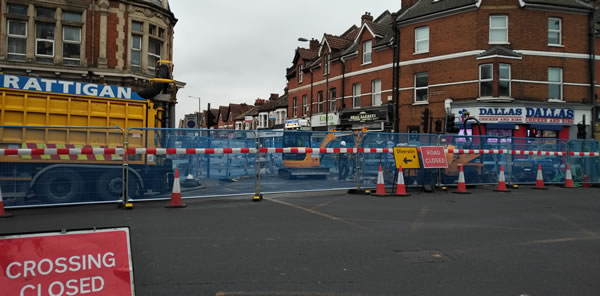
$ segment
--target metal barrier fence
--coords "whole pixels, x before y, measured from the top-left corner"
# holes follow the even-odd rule
[[[600,183],[600,145],[597,141],[526,138],[510,138],[483,136],[335,132],[156,129],[131,128],[125,132],[119,128],[79,127],[0,126],[0,183],[6,207],[15,207],[110,202],[120,201],[126,188],[126,196],[134,200],[169,199],[172,190],[175,169],[179,171],[183,198],[188,198],[318,190],[325,190],[375,187],[379,168],[381,165],[386,186],[390,187],[395,183],[397,174],[393,153],[393,147],[443,146],[447,151],[448,169],[404,169],[405,183],[409,186],[419,184],[457,184],[459,165],[463,165],[467,184],[497,184],[500,167],[504,165],[507,182],[515,184],[535,184],[537,167],[541,165],[546,183],[563,183],[567,164],[570,164],[575,183]]]

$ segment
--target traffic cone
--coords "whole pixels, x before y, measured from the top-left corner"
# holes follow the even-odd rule
[[[14,216],[11,214],[6,213],[4,209],[3,199],[2,194],[1,187],[0,190],[0,218],[9,218]]]
[[[395,196],[410,196],[410,194],[407,194],[405,185],[403,173],[402,166],[399,166],[398,177],[396,185],[396,191]]]
[[[536,182],[536,186],[532,188],[535,189],[547,190],[549,188],[544,187],[543,175],[542,171],[541,164],[538,164],[538,168]]]
[[[570,164],[567,163],[566,172],[566,176],[565,183],[563,187],[564,188],[575,188],[574,185],[572,177],[571,169],[570,168]]]
[[[463,165],[459,165],[460,170],[459,171],[458,186],[456,191],[452,193],[459,194],[471,194],[471,192],[468,192],[466,189],[466,185],[465,181]]]
[[[505,178],[504,167],[502,164],[499,176],[498,185],[497,189],[493,191],[500,192],[510,192],[507,188]]]
[[[377,182],[376,191],[374,194],[374,195],[379,196],[386,196],[386,189],[385,189],[383,173],[381,164],[380,163],[379,168]]]
[[[170,204],[165,207],[170,208],[183,208],[188,206],[182,202],[181,196],[180,185],[178,169],[176,169],[174,181],[172,194]]]

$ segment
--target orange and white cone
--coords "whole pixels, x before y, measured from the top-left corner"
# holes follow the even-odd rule
[[[385,196],[386,194],[386,189],[385,189],[383,173],[381,164],[380,163],[379,168],[377,182],[376,191],[374,195],[381,196]]]
[[[536,180],[536,186],[532,188],[534,189],[538,189],[545,190],[549,189],[544,186],[544,185],[542,169],[541,164],[538,164],[538,168]]]
[[[6,213],[4,207],[2,194],[1,187],[0,190],[0,218],[9,218],[14,216],[11,214]]]
[[[463,165],[459,165],[460,171],[459,169],[459,174],[457,190],[454,192],[452,193],[459,194],[471,194],[471,192],[468,192],[466,189],[466,185],[465,181]]]
[[[501,165],[500,173],[499,175],[498,186],[496,190],[493,191],[500,192],[511,192],[507,189],[506,184],[504,169],[504,167],[505,166]]]
[[[398,177],[396,185],[396,191],[395,195],[398,196],[410,196],[410,194],[407,194],[405,185],[403,173],[402,166],[399,166]]]
[[[180,186],[179,175],[178,170],[176,169],[174,181],[172,194],[170,204],[165,207],[170,208],[183,208],[187,206],[186,204],[182,203]]]
[[[566,172],[566,176],[565,183],[563,187],[564,188],[575,188],[572,177],[571,169],[570,168],[570,164],[567,163]]]

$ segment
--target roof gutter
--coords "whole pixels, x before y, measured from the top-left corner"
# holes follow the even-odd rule
[[[449,16],[469,11],[478,9],[477,3],[475,3],[452,9],[417,17],[398,21],[397,19],[396,23],[401,26],[412,24],[435,19]],[[402,16],[398,17],[402,19]],[[410,7],[408,11],[406,12],[410,11]]]

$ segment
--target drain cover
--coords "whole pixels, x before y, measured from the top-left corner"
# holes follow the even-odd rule
[[[408,263],[438,263],[445,262],[449,261],[449,258],[441,252],[433,250],[433,251],[428,250],[414,251],[408,251],[396,250],[395,252],[402,254]]]

